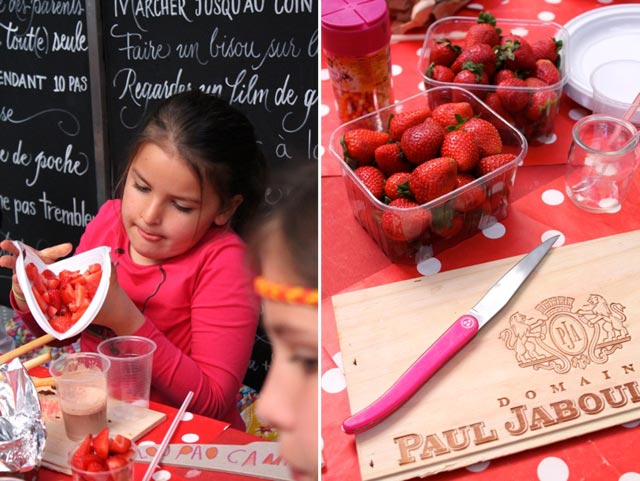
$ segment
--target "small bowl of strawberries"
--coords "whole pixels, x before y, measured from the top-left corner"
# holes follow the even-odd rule
[[[339,161],[354,216],[392,262],[417,264],[506,217],[517,168],[526,156],[527,142],[522,134],[472,93],[458,86],[432,88],[370,114],[341,125],[330,136],[329,149]]]
[[[508,122],[522,132],[530,144],[543,143],[553,131],[563,89],[568,80],[567,54],[569,33],[564,27],[554,22],[531,20],[497,19],[488,12],[482,12],[476,17],[447,17],[432,23],[427,31],[418,64],[418,68],[427,88],[451,85],[459,86],[473,93]]]
[[[120,434],[112,435],[107,427],[94,436],[89,434],[68,453],[68,462],[73,481],[134,481],[134,468],[136,456],[136,445],[128,438]]]

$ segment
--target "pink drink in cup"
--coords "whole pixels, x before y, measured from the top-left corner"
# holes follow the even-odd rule
[[[56,382],[59,401],[64,421],[66,434],[69,439],[78,440],[85,438],[87,434],[96,434],[107,426],[107,387],[106,376],[110,363],[106,357],[95,353],[75,353],[60,357],[51,364],[50,371]]]

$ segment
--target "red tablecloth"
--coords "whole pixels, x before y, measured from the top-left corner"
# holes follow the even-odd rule
[[[346,435],[340,429],[341,421],[350,414],[339,343],[330,296],[341,292],[378,285],[526,253],[540,242],[543,235],[551,231],[562,234],[562,243],[569,244],[640,228],[640,173],[636,172],[631,190],[620,212],[613,214],[590,214],[577,209],[564,194],[563,176],[565,160],[571,140],[571,129],[576,120],[590,112],[563,95],[560,114],[555,124],[555,135],[544,145],[530,146],[524,167],[519,167],[508,216],[494,229],[477,235],[438,255],[435,261],[421,267],[392,264],[363,230],[352,215],[338,164],[328,149],[330,133],[339,125],[330,82],[323,62],[321,74],[322,201],[322,345],[321,390],[322,402],[323,480],[332,481],[360,480],[354,437]],[[578,479],[624,481],[640,480],[640,421],[638,421],[469,467],[432,476],[433,480],[463,479],[488,480],[504,479],[554,481]],[[495,17],[552,20],[562,25],[583,12],[613,4],[636,3],[613,0],[502,0],[469,3],[458,15],[475,16],[482,10],[489,10]],[[392,44],[394,95],[399,101],[422,90],[422,78],[417,69],[421,41]]]
[[[171,444],[201,444],[242,445],[263,440],[247,433],[227,427],[227,423],[210,418],[191,414],[187,411],[172,437],[170,441]],[[245,481],[253,480],[257,478],[242,475],[198,469],[193,469],[164,465],[160,464],[152,478],[156,481],[181,481],[185,480],[194,481]],[[178,409],[161,404],[150,402],[150,409],[165,413],[167,418],[155,428],[137,441],[138,445],[146,441],[160,444],[177,413]],[[38,476],[38,481],[69,481],[72,477],[42,467]],[[135,467],[134,481],[142,481],[147,468],[147,464],[137,463]]]

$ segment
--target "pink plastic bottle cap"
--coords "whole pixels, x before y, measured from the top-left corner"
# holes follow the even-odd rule
[[[385,0],[321,0],[322,12],[321,18],[322,44],[323,49],[330,54],[339,56],[356,57],[365,56],[380,50],[386,46],[390,39],[390,20]]]

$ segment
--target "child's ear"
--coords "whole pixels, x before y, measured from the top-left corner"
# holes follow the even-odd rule
[[[238,194],[232,197],[227,207],[219,212],[214,219],[214,223],[219,226],[227,224],[237,209],[243,201],[242,195]]]

